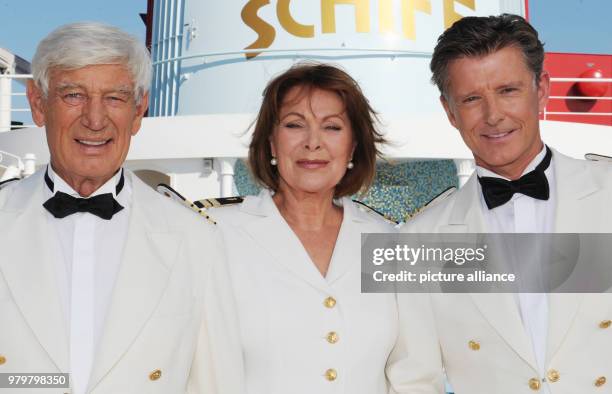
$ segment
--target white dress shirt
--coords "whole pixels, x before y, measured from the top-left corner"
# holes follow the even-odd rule
[[[119,268],[127,234],[131,200],[131,186],[127,176],[122,190],[116,196],[116,186],[123,171],[119,172],[93,193],[90,197],[110,192],[124,208],[113,216],[111,220],[105,220],[86,212],[79,212],[60,219],[47,212],[48,219],[55,232],[60,247],[56,260],[57,274],[60,293],[67,324],[70,329],[70,355],[71,385],[73,394],[80,394],[86,391],[96,351],[104,326],[105,317],[110,304],[112,292]],[[48,173],[55,186],[53,191],[45,187],[46,198],[51,198],[57,190],[76,197],[82,197],[48,166]]]
[[[554,155],[550,164],[545,171],[550,190],[550,196],[548,200],[539,200],[516,192],[507,203],[492,209],[488,209],[479,182],[478,186],[480,193],[481,209],[490,233],[554,233],[554,224],[556,200],[555,192],[555,176],[553,168]],[[548,295],[541,293],[518,293],[517,301],[525,330],[532,344],[538,365],[540,376],[544,376],[548,325]],[[534,170],[546,155],[546,145],[525,169],[522,175]],[[476,170],[479,177],[494,177],[510,180],[477,165]],[[546,392],[548,392],[548,386],[544,385]]]

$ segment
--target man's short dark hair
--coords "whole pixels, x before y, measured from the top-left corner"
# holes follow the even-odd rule
[[[479,57],[491,54],[501,49],[513,46],[521,50],[525,58],[526,64],[533,73],[537,82],[543,69],[544,52],[543,43],[539,40],[537,31],[521,16],[510,14],[503,14],[498,16],[478,17],[464,17],[456,22],[439,37],[430,64],[430,68],[433,74],[432,81],[444,96],[449,86],[448,75],[448,66],[455,60],[467,57]]]

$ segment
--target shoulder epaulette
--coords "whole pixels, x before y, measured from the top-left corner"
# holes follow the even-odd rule
[[[385,214],[369,206],[361,201],[357,200],[351,200],[356,203],[361,210],[367,213],[373,214],[379,216],[386,221],[394,226],[398,224],[398,222],[396,221],[388,215]]]
[[[592,153],[589,153],[585,154],[585,159],[592,161],[599,161],[608,162],[612,162],[612,157],[599,154]]]
[[[217,223],[213,220],[212,220],[205,210],[199,207],[194,203],[184,197],[178,192],[171,187],[165,184],[158,184],[156,190],[160,193],[178,202],[184,206],[188,208],[202,216],[208,221],[213,224]]]
[[[242,203],[244,201],[244,197],[240,196],[236,196],[232,197],[224,197],[205,199],[194,201],[194,205],[202,209],[215,208],[234,205]]]
[[[0,190],[4,187],[13,182],[16,181],[20,180],[20,178],[11,178],[0,182]]]

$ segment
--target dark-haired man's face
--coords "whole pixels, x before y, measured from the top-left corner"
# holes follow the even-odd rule
[[[539,112],[543,110],[548,100],[549,88],[549,75],[543,71],[538,81],[534,81],[534,75],[527,65],[521,50],[515,47],[507,47],[482,57],[461,58],[451,62],[448,68],[448,78],[449,84],[446,97],[441,99],[451,124],[460,131],[462,138],[473,154],[477,164],[507,178],[514,179],[520,177],[524,169],[543,147],[539,130]]]

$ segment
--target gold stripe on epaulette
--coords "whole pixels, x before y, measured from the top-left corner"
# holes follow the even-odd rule
[[[216,222],[211,218],[203,207],[197,202],[192,202],[184,197],[178,192],[171,187],[167,185],[163,184],[159,184],[156,190],[160,193],[167,197],[172,199],[180,203],[180,204],[204,217],[208,222],[216,225]]]
[[[198,213],[202,216],[210,223],[216,225],[217,223],[207,214],[205,210],[198,210]]]
[[[216,208],[226,206],[239,204],[243,202],[244,198],[240,196],[234,197],[225,197],[205,199],[195,201],[194,204],[200,208],[205,208],[203,209],[212,208]]]

